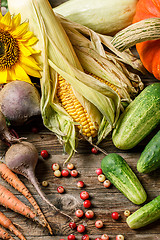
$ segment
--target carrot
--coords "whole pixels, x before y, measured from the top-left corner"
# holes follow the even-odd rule
[[[27,206],[23,203],[15,196],[6,188],[0,184],[0,204],[5,207],[10,209],[28,218],[32,218],[30,219],[37,221],[42,225],[41,221],[37,218],[35,213]]]
[[[6,228],[8,229],[13,233],[20,239],[22,240],[26,240],[26,239],[19,231],[13,224],[11,220],[5,216],[1,211],[0,214],[0,225],[1,225]]]
[[[15,240],[13,237],[8,234],[5,230],[0,227],[0,238],[6,240]]]
[[[53,234],[52,230],[49,224],[45,218],[45,217],[37,203],[29,191],[26,187],[17,176],[17,175],[12,172],[7,166],[5,163],[0,162],[0,173],[1,177],[5,180],[13,187],[18,191],[24,195],[28,200],[34,208],[37,214],[38,214],[42,221],[43,226],[48,228],[51,235]]]

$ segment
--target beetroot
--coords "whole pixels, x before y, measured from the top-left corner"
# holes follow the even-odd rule
[[[0,92],[0,109],[4,115],[10,122],[13,126],[18,126],[22,125],[31,118],[35,116],[40,115],[40,96],[38,90],[32,85],[26,82],[17,80],[6,84],[2,89]]]

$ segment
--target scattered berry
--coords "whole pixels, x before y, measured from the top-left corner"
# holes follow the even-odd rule
[[[93,154],[97,154],[98,153],[98,149],[95,147],[94,146],[91,150]]]
[[[92,219],[94,216],[94,212],[92,210],[88,210],[85,214],[85,215],[88,219]]]
[[[66,240],[64,239],[59,239],[62,240]]]
[[[35,133],[35,134],[39,132],[37,131],[39,131],[37,127],[32,127],[31,131],[33,132],[31,133]]]
[[[78,176],[78,171],[77,170],[73,170],[70,172],[71,176],[76,177]]]
[[[99,175],[98,176],[98,181],[100,182],[104,182],[106,178],[105,175],[101,174]]]
[[[101,240],[101,238],[97,237],[99,238],[94,239],[97,240]]]
[[[71,229],[75,229],[77,226],[75,222],[71,222],[70,221],[69,226]]]
[[[42,185],[43,187],[47,187],[48,186],[48,182],[46,181],[42,181]]]
[[[82,236],[82,240],[89,240],[89,236],[86,234]]]
[[[54,175],[56,177],[61,177],[61,171],[59,170],[55,170]]]
[[[99,168],[96,170],[96,174],[99,175],[103,173],[101,168]]]
[[[77,209],[79,210],[76,210],[75,215],[79,218],[81,218],[84,214],[84,213],[81,209]]]
[[[68,237],[68,240],[75,240],[76,239],[74,235],[72,234],[71,233]]]
[[[62,176],[64,177],[68,177],[69,175],[69,171],[65,169],[64,168],[61,172]]]
[[[64,194],[64,190],[63,186],[59,186],[57,189],[58,193],[62,194],[63,192]]]
[[[122,235],[117,235],[116,238],[116,240],[124,240],[124,236]]]
[[[111,216],[112,216],[112,219],[117,220],[119,219],[119,213],[117,212],[113,212]]]
[[[109,188],[111,184],[111,182],[109,180],[105,180],[103,183],[104,187]]]
[[[41,151],[41,155],[44,159],[48,158],[49,154],[47,150],[43,150]]]
[[[86,208],[89,208],[91,205],[91,201],[90,200],[86,200],[83,202],[83,206]]]
[[[55,163],[51,165],[53,166],[51,167],[53,171],[59,170],[59,164]]]
[[[78,181],[77,183],[77,187],[82,188],[84,187],[84,182],[82,181]]]
[[[75,167],[74,166],[72,163],[68,163],[67,167],[70,171],[71,170]]]
[[[89,193],[86,191],[82,191],[80,194],[80,198],[83,200],[87,200],[89,197]]]
[[[130,211],[129,210],[125,210],[124,212],[124,216],[127,217],[130,215]]]
[[[81,224],[82,225],[78,225],[77,227],[77,231],[80,233],[83,233],[85,230],[85,226]]]
[[[101,240],[109,240],[109,236],[107,234],[103,234],[101,237]]]
[[[103,226],[103,222],[101,220],[97,220],[95,223],[95,226],[98,228],[102,228]]]

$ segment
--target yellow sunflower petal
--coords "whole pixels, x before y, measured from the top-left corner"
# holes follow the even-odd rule
[[[42,77],[39,71],[36,70],[22,63],[21,64],[22,68],[25,70],[28,75],[38,78],[41,78]]]
[[[16,15],[12,18],[13,29],[14,28],[15,28],[19,26],[21,22],[21,17],[20,13]]]
[[[18,64],[16,64],[15,69],[14,68],[17,80],[20,80],[25,81],[29,83],[31,83],[31,81],[29,77],[23,68]]]
[[[19,42],[19,48],[21,52],[22,52],[24,56],[30,56],[32,54],[29,48],[28,48],[23,44]]]
[[[11,68],[8,72],[7,82],[17,80],[17,79],[14,68],[12,70]]]
[[[3,70],[5,71],[0,71],[0,84],[7,83],[7,70]]]
[[[16,38],[22,37],[22,35],[26,33],[28,29],[28,24],[30,23],[26,22],[24,23],[23,23],[17,27],[17,28],[12,31],[12,36]]]
[[[40,50],[36,50],[33,48],[29,46],[26,48],[30,51],[31,55],[36,54],[40,54],[42,52]]]
[[[31,46],[35,44],[38,40],[37,37],[36,38],[35,36],[31,38],[26,42],[26,46]]]
[[[26,57],[22,55],[21,54],[21,59],[20,57],[21,62],[29,67],[33,68],[33,69],[38,71],[39,70],[40,72],[41,69],[38,65],[34,58],[32,56]]]
[[[24,42],[28,40],[35,35],[31,32],[29,31],[27,31],[23,36],[23,38],[19,39],[19,41]]]
[[[5,16],[1,18],[1,23],[7,26],[11,26],[12,22],[11,20],[11,16],[9,12],[8,12],[4,15]]]

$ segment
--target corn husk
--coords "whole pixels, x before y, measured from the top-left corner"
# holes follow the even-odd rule
[[[114,49],[110,42],[110,39],[102,35],[97,34],[89,29],[81,27],[77,25],[73,27],[69,27],[72,23],[54,14],[48,0],[13,0],[8,0],[9,11],[13,14],[21,12],[22,21],[29,20],[30,29],[37,37],[40,42],[34,47],[41,50],[41,55],[36,56],[43,70],[40,82],[42,95],[41,100],[41,111],[44,124],[48,129],[55,133],[69,155],[69,159],[76,150],[77,142],[77,137],[75,127],[77,125],[69,115],[59,103],[56,94],[58,73],[71,85],[75,95],[87,112],[93,122],[99,125],[97,140],[97,144],[105,138],[114,127],[119,116],[120,110],[123,108],[121,104],[121,99],[129,102],[132,100],[131,95],[138,94],[138,89],[144,87],[139,77],[134,77],[126,70],[129,77],[124,74],[122,62],[126,62],[137,69],[141,69],[141,63],[133,57],[129,51],[121,53],[116,50],[116,57],[111,54],[107,54],[102,43],[107,44],[110,50]],[[84,70],[88,70],[117,86],[121,92],[121,97],[110,87],[84,72]],[[133,87],[132,82],[134,82],[137,88]],[[87,140],[92,142],[91,137]],[[85,35],[90,37],[90,41]],[[131,62],[134,58],[135,63]]]

